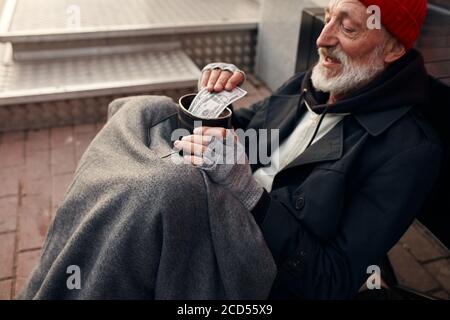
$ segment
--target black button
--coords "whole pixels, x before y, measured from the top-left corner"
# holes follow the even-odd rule
[[[295,203],[295,208],[298,210],[302,210],[304,208],[305,204],[305,199],[302,195],[301,197],[298,197]]]

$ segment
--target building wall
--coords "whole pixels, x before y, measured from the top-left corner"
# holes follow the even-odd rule
[[[258,42],[256,64],[256,73],[267,85],[270,89],[274,90],[282,84],[295,73],[298,44],[301,21],[301,16],[303,8],[312,7],[325,7],[329,0],[263,0],[262,4],[261,17],[258,36]]]

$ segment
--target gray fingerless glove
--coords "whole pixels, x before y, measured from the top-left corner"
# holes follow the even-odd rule
[[[208,70],[219,69],[225,71],[229,71],[232,73],[236,72],[240,72],[244,77],[244,78],[243,82],[238,85],[242,85],[246,80],[247,78],[245,72],[241,70],[233,64],[226,63],[220,62],[214,62],[216,63],[211,63],[205,66],[202,70],[202,74],[204,73],[203,72]],[[198,91],[202,90],[201,85],[201,76],[198,81]]]
[[[246,209],[250,211],[254,208],[261,197],[263,189],[253,177],[247,156],[246,155],[244,146],[238,141],[237,136],[233,135],[232,130],[227,130],[227,134],[226,138],[222,140],[214,138],[209,144],[207,150],[203,155],[204,163],[198,167],[205,171],[212,181],[221,185],[230,190],[233,195],[240,200]]]

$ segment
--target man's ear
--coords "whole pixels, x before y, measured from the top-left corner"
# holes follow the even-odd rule
[[[390,64],[401,58],[405,53],[406,55],[406,50],[405,46],[396,39],[392,37],[387,41],[387,43],[384,55],[385,56],[384,61],[386,64]]]

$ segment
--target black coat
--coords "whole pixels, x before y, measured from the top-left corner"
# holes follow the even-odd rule
[[[352,112],[324,137],[310,147],[286,168],[276,175],[271,193],[265,193],[253,212],[278,266],[278,274],[273,286],[271,298],[334,299],[353,298],[369,275],[366,271],[369,266],[376,265],[405,232],[421,209],[439,174],[442,156],[441,144],[435,131],[421,115],[420,108],[425,106],[430,94],[427,90],[426,75],[421,56],[414,51],[390,68],[381,76],[350,97],[329,108],[326,112]],[[305,100],[314,105],[315,110],[322,113],[326,106],[320,92],[315,92],[309,80],[310,73],[296,75],[270,97],[248,108],[235,111],[233,121],[235,128],[280,129],[281,142],[291,133],[299,117],[305,110]],[[256,170],[260,166],[254,165],[252,169]]]

